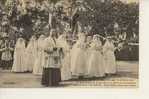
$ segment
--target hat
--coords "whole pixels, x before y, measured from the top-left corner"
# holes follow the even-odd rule
[[[8,22],[6,21],[4,21],[0,24],[3,26],[9,25],[8,24]]]
[[[4,38],[9,38],[8,34],[4,32],[2,36]]]
[[[100,37],[102,37],[98,34],[95,34],[93,37],[93,41],[97,41],[95,40],[100,41],[101,41]]]
[[[2,15],[7,15],[6,12],[2,11]]]
[[[58,4],[57,2],[55,6],[58,7],[63,7],[63,2],[58,2]]]
[[[113,39],[115,37],[113,36],[108,36],[105,38],[109,39]]]
[[[71,33],[72,32],[70,28],[66,28],[65,31],[67,33]]]
[[[94,36],[93,34],[93,39],[96,38],[100,38],[100,35],[99,34],[95,34]]]
[[[76,3],[83,3],[84,0],[76,0]]]

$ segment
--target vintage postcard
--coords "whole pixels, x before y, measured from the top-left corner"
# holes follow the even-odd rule
[[[138,88],[139,86],[139,0],[0,0],[0,88]]]

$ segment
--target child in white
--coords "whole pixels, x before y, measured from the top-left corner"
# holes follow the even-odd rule
[[[61,75],[61,80],[64,80],[62,81],[66,80],[70,80],[71,78],[70,63],[70,47],[67,42],[66,35],[67,34],[63,34],[61,35],[60,35],[57,41],[59,47],[61,47],[63,51],[64,55],[63,59],[62,60]]]
[[[91,77],[104,77],[105,75],[105,69],[103,63],[102,47],[102,45],[99,37],[99,35],[94,35],[93,38],[93,40],[90,46],[91,46],[90,49],[90,57],[88,61],[88,76]]]
[[[86,52],[86,47],[85,38],[85,34],[84,33],[80,33],[79,36],[79,38],[75,45],[73,46],[71,54],[71,71],[73,76],[77,76],[77,77],[81,76],[85,76],[87,72],[86,63],[86,55],[87,57]]]
[[[108,38],[105,43],[103,48],[104,58],[105,63],[104,61],[105,67],[105,72],[108,74],[115,74],[116,72],[116,62],[114,52],[115,48],[111,38]]]
[[[35,36],[32,36],[28,45],[26,49],[26,63],[27,69],[30,73],[31,72],[33,71],[33,67],[35,63],[35,59],[37,55],[37,41]]]
[[[25,65],[25,60],[24,59],[26,58],[24,53],[25,51],[25,40],[23,38],[19,38],[17,41],[16,45],[15,46],[14,55],[14,59],[12,68],[12,72],[26,72],[27,69]]]
[[[43,66],[44,64],[43,65],[44,59],[44,53],[43,46],[44,48],[43,43],[46,37],[43,35],[41,35],[38,40],[37,43],[37,57],[36,55],[35,63],[33,69],[33,74],[38,75],[42,75]]]

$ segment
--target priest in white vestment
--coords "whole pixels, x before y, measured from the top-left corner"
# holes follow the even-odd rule
[[[60,65],[61,65],[60,57],[59,48],[58,48],[55,36],[55,30],[51,30],[50,34],[44,41],[44,54],[45,54],[44,58],[45,56],[44,63],[42,77],[42,85],[47,86],[58,86],[60,81],[61,81]]]
[[[115,74],[116,72],[116,64],[115,53],[114,55],[115,48],[113,42],[111,38],[107,38],[106,42],[105,43],[103,48],[104,58],[105,70],[106,74]]]
[[[43,51],[44,46],[42,45],[44,45],[44,41],[46,37],[44,36],[46,35],[41,35],[37,41],[37,56],[35,58],[35,63],[33,69],[33,74],[38,75],[42,75],[42,73],[44,62],[44,49]]]
[[[100,40],[100,38],[98,34],[97,34],[93,36],[93,40],[90,46],[90,57],[88,59],[88,76],[91,77],[104,77],[105,75],[105,69],[103,64],[104,60],[103,62],[102,48],[102,44]]]
[[[26,59],[25,55],[24,51],[25,53],[25,40],[23,38],[19,38],[17,41],[16,45],[15,46],[14,55],[14,59],[12,68],[12,72],[26,72],[27,70],[26,66],[25,65],[25,57]]]

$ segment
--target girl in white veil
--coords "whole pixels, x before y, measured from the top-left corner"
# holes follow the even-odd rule
[[[114,53],[115,49],[113,42],[111,37],[108,37],[104,45],[103,50],[104,55],[104,59],[105,63],[104,61],[105,66],[105,70],[107,74],[115,74],[116,72],[116,61]]]
[[[64,55],[64,56],[62,60],[61,75],[61,80],[64,80],[62,81],[71,79],[70,63],[70,47],[67,41],[66,34],[61,34],[63,35],[60,35],[57,41],[58,46],[62,48]]]
[[[105,73],[105,69],[103,64],[104,60],[103,62],[102,47],[102,45],[98,34],[93,36],[93,40],[90,46],[90,57],[88,61],[88,76],[91,77],[104,77]]]
[[[43,44],[46,37],[44,36],[46,35],[41,35],[37,41],[37,55],[35,59],[35,63],[33,69],[33,74],[38,75],[42,75],[43,66],[44,64],[43,65],[44,61],[44,53],[43,46],[44,48]]]
[[[14,55],[14,59],[12,68],[12,72],[23,72],[27,71],[25,65],[25,60],[24,59],[26,58],[24,53],[25,51],[25,40],[23,38],[19,38],[17,41],[16,45],[15,46]]]
[[[71,54],[71,71],[73,76],[78,76],[76,77],[85,76],[87,71],[86,68],[86,47],[85,38],[85,34],[83,33],[81,33],[77,36],[79,36],[79,38],[75,45],[73,46]]]
[[[26,49],[26,63],[27,71],[32,72],[33,71],[33,67],[35,63],[35,59],[37,55],[37,41],[35,36],[33,35],[30,40]]]

